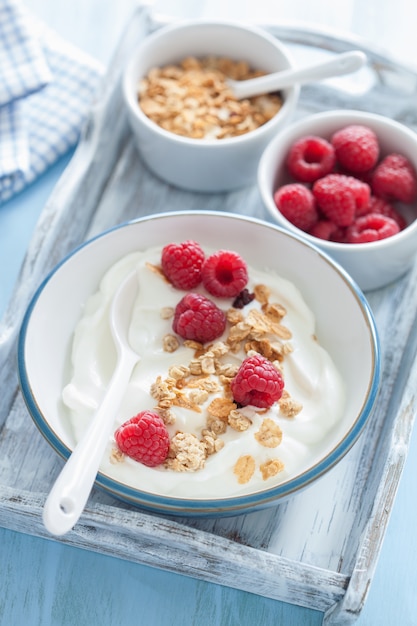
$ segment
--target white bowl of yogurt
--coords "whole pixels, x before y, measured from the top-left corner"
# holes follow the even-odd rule
[[[150,468],[118,452],[112,433],[95,484],[118,498],[154,512],[193,516],[234,515],[270,506],[308,486],[335,465],[355,443],[373,409],[378,389],[380,373],[379,345],[373,315],[361,291],[344,270],[322,252],[295,235],[260,220],[223,213],[189,211],[154,215],[116,226],[75,249],[46,278],[33,297],[25,316],[19,339],[18,366],[22,392],[33,421],[50,444],[62,457],[67,458],[87,427],[104,394],[116,362],[108,322],[109,305],[118,286],[133,269],[137,272],[139,289],[130,325],[130,340],[142,358],[133,373],[115,420],[114,430],[141,410],[153,410],[157,402],[151,390],[156,380],[167,380],[173,366],[177,368],[208,357],[209,347],[205,345],[201,356],[180,338],[174,352],[164,350],[164,337],[172,334],[172,319],[165,314],[185,295],[162,278],[159,272],[162,248],[169,243],[196,240],[207,255],[219,250],[233,250],[242,256],[248,266],[248,292],[257,292],[260,286],[267,286],[270,303],[284,308],[284,338],[268,335],[269,344],[280,344],[286,400],[263,410],[250,406],[234,408],[246,424],[243,430],[228,425],[214,437],[221,442],[194,467],[163,464]],[[180,397],[194,400],[187,406],[170,406],[172,420],[166,425],[172,441],[178,432],[190,434],[201,443],[208,431],[208,405],[225,394],[217,374],[209,370],[181,388]],[[222,365],[238,365],[245,359],[244,342],[230,350],[231,321],[214,345],[223,347]],[[255,298],[240,311],[246,323],[252,313],[262,316],[262,303]],[[277,441],[270,445],[261,435],[270,424],[281,433]],[[232,299],[212,298],[220,309],[232,310]],[[210,394],[194,393],[202,378]],[[251,472],[242,475],[242,461],[250,461]]]

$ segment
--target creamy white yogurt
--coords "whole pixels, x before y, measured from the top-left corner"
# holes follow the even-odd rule
[[[341,418],[346,400],[343,382],[330,356],[319,344],[315,336],[315,319],[298,290],[288,281],[269,270],[249,267],[249,291],[257,284],[267,285],[271,292],[270,301],[282,304],[288,312],[282,323],[291,330],[293,352],[285,357],[284,366],[285,387],[293,399],[302,404],[303,408],[294,418],[284,417],[276,404],[265,413],[246,407],[243,411],[252,421],[252,425],[242,433],[229,428],[220,436],[226,444],[220,451],[208,457],[203,468],[193,472],[177,472],[163,467],[149,468],[127,457],[117,463],[111,460],[115,438],[110,439],[100,469],[106,475],[129,486],[153,493],[177,497],[202,499],[240,495],[270,488],[306,470],[321,457],[332,429]],[[184,294],[170,285],[145,264],[160,264],[161,247],[127,255],[107,271],[100,284],[99,290],[88,299],[81,318],[75,330],[71,355],[72,367],[71,379],[63,390],[63,400],[68,410],[76,441],[81,438],[102,398],[113,371],[116,357],[108,324],[109,309],[113,295],[125,276],[136,268],[139,288],[129,330],[130,342],[141,358],[133,373],[120,410],[116,417],[114,430],[125,421],[144,409],[153,409],[157,402],[150,396],[150,388],[160,374],[165,378],[171,365],[189,363],[195,353],[182,345],[173,353],[166,353],[162,347],[163,336],[172,332],[172,320],[161,319],[161,307],[175,307]],[[167,427],[172,437],[178,431],[194,433],[200,440],[206,419],[204,404],[202,413],[173,407],[177,422]],[[265,418],[272,418],[283,432],[281,444],[272,450],[259,444],[255,435]],[[239,484],[233,468],[241,455],[250,455],[256,460],[256,470],[247,484]],[[280,459],[285,468],[275,476],[264,481],[259,466],[270,459]],[[228,310],[232,300],[217,299],[210,296],[221,309]],[[259,303],[253,302],[244,308],[245,313],[252,307],[259,307]],[[232,357],[241,361],[244,354]],[[213,250],[204,250],[209,255]]]

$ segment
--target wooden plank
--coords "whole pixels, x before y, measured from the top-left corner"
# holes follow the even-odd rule
[[[63,543],[174,572],[211,582],[215,582],[274,599],[297,604],[322,611],[341,599],[347,586],[347,576],[298,563],[281,557],[273,557],[266,552],[254,549],[162,518],[154,519],[150,516],[133,511],[125,511],[122,525],[119,511],[117,511],[119,530],[115,534],[111,507],[94,504],[86,509],[79,524],[62,539]],[[33,535],[46,538],[51,538],[40,521],[44,496],[33,492],[23,492],[18,495],[12,491],[3,490],[0,499],[0,526],[26,532],[29,526]],[[228,559],[223,558],[226,552]]]
[[[393,505],[406,458],[410,438],[415,419],[417,386],[417,367],[415,358],[417,339],[417,322],[413,323],[408,343],[402,357],[398,373],[398,379],[406,379],[405,391],[396,386],[388,403],[392,406],[398,406],[398,414],[391,435],[389,443],[389,454],[384,459],[382,476],[373,501],[370,515],[359,548],[346,594],[341,602],[330,609],[324,617],[324,625],[329,626],[346,625],[354,622],[358,617],[365,603],[378,560],[378,556]]]

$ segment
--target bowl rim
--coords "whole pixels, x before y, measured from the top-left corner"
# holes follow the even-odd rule
[[[268,132],[272,126],[289,116],[295,109],[299,98],[300,88],[298,84],[284,90],[283,104],[275,116],[259,127],[247,133],[240,135],[219,140],[202,138],[197,139],[176,134],[161,127],[143,113],[135,98],[135,91],[133,73],[137,60],[138,55],[156,40],[174,32],[200,26],[216,27],[223,26],[251,33],[265,40],[280,52],[290,68],[295,67],[295,62],[292,54],[285,44],[265,30],[255,25],[241,23],[228,20],[218,20],[214,19],[206,20],[202,19],[185,20],[178,23],[168,24],[150,34],[132,53],[130,58],[125,65],[122,75],[122,90],[124,102],[132,116],[137,119],[153,132],[175,144],[193,147],[197,149],[219,149],[219,146],[234,146],[253,138],[255,140]]]
[[[360,412],[342,439],[322,458],[300,474],[272,487],[244,495],[228,496],[218,498],[198,499],[170,496],[163,496],[134,488],[112,478],[100,471],[97,475],[95,484],[116,498],[154,512],[187,516],[211,516],[236,515],[262,509],[271,504],[277,504],[285,498],[299,491],[326,473],[343,458],[357,440],[373,410],[379,389],[381,370],[380,345],[374,316],[365,296],[347,272],[336,262],[324,252],[312,245],[303,238],[278,226],[257,218],[217,211],[184,210],[167,213],[159,213],[137,218],[117,224],[101,232],[82,243],[65,255],[49,272],[37,288],[25,312],[18,337],[17,360],[18,378],[24,401],[31,417],[40,432],[53,449],[65,460],[70,456],[71,450],[56,432],[42,412],[32,391],[25,356],[25,348],[32,315],[45,288],[62,267],[71,261],[78,253],[98,240],[110,236],[114,232],[145,221],[171,218],[188,215],[214,216],[254,223],[272,229],[314,251],[337,272],[357,302],[369,331],[373,368],[368,387]]]
[[[334,121],[340,118],[348,117],[358,123],[361,119],[365,125],[364,118],[386,126],[399,131],[403,136],[407,136],[415,142],[417,152],[417,135],[405,125],[397,121],[376,113],[351,109],[335,109],[305,116],[297,120],[290,122],[288,126],[282,128],[266,147],[259,160],[257,177],[258,187],[269,214],[277,223],[295,234],[304,238],[311,244],[330,251],[353,250],[357,251],[359,245],[361,252],[374,249],[389,248],[398,244],[417,229],[417,217],[401,231],[389,237],[376,241],[360,243],[341,243],[320,239],[300,229],[287,220],[275,205],[273,198],[273,193],[267,184],[265,178],[265,170],[272,160],[276,148],[280,141],[286,141],[302,128],[314,122],[328,119]],[[351,123],[346,120],[346,124]]]

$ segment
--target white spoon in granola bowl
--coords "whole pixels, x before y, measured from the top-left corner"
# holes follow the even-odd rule
[[[46,500],[43,513],[44,526],[54,535],[62,535],[71,530],[81,515],[93,486],[109,435],[114,424],[115,415],[120,405],[133,369],[140,357],[129,345],[128,335],[129,321],[138,287],[137,274],[133,270],[119,287],[112,301],[109,316],[109,323],[117,354],[117,363],[105,395],[86,432],[71,454],[54,484]]]
[[[339,54],[333,58],[310,66],[294,69],[293,68],[246,80],[237,81],[229,79],[227,81],[228,85],[232,90],[237,99],[244,99],[249,97],[277,91],[298,84],[299,85],[351,73],[361,68],[366,61],[366,55],[360,51],[350,51],[345,53]]]

